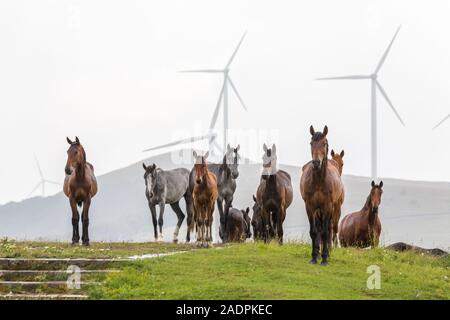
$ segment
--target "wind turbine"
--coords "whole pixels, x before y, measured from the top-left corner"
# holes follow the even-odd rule
[[[437,128],[447,120],[450,118],[450,114],[448,115],[441,120],[438,124],[433,127],[433,130]]]
[[[37,167],[40,175],[40,179],[39,183],[35,186],[28,196],[29,198],[40,186],[42,189],[42,197],[45,197],[45,185],[47,184],[60,185],[62,184],[58,182],[45,179],[38,160],[36,156],[34,156]]]
[[[209,141],[209,148],[212,153],[214,145],[219,150],[225,151],[227,147],[228,141],[229,111],[228,103],[229,99],[229,84],[243,108],[247,111],[246,107],[233,82],[230,77],[229,73],[231,64],[235,57],[246,35],[245,31],[239,42],[227,63],[223,69],[210,69],[188,70],[179,71],[185,73],[219,73],[223,75],[223,83],[209,127],[209,133],[202,136],[186,138],[163,145],[143,150],[145,151],[149,151],[168,147],[176,145],[208,139]],[[216,140],[217,136],[214,131],[222,102],[223,100],[223,116],[224,120],[223,129],[223,149],[219,146]]]
[[[367,79],[371,80],[371,159],[371,174],[373,179],[377,179],[377,98],[376,100],[377,91],[378,90],[384,98],[402,125],[405,126],[405,124],[381,85],[378,79],[378,73],[383,65],[395,39],[399,31],[401,26],[399,26],[387,48],[378,63],[373,73],[366,75],[353,75],[337,77],[320,78],[316,80],[367,80]]]

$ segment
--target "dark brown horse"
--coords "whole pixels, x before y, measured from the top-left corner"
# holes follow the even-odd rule
[[[63,190],[65,194],[69,199],[72,212],[72,222],[73,230],[72,243],[73,245],[78,244],[80,239],[79,232],[79,221],[80,217],[78,211],[77,205],[83,207],[81,216],[82,222],[82,244],[89,247],[89,235],[88,231],[89,225],[89,210],[91,203],[91,199],[97,194],[97,182],[94,173],[94,169],[92,165],[86,161],[86,154],[83,147],[80,142],[77,136],[74,142],[67,138],[67,141],[70,146],[67,152],[68,157],[65,169],[66,176],[64,182]]]
[[[214,207],[218,197],[217,179],[215,174],[209,171],[206,161],[209,154],[209,151],[203,156],[198,156],[194,150],[193,154],[195,159],[194,171],[195,169],[195,185],[192,193],[193,207],[193,222],[196,226],[197,239],[196,245],[199,247],[208,247],[212,241],[212,227]],[[187,229],[192,229],[192,224]]]
[[[227,242],[244,242],[246,239],[251,237],[251,233],[250,228],[251,223],[249,215],[249,206],[245,210],[241,210],[234,208],[230,208],[228,213],[225,227],[226,239]]]
[[[342,247],[350,246],[365,247],[373,247],[378,246],[379,239],[381,232],[381,223],[378,214],[378,210],[381,200],[383,183],[382,180],[378,186],[373,180],[371,186],[371,190],[362,209],[360,211],[352,213],[344,217],[341,222],[339,228],[339,239]]]
[[[253,195],[253,202],[254,200],[252,219],[251,218],[251,223],[253,230],[253,234],[254,240],[261,240],[263,239],[264,229],[261,214],[261,210],[257,202],[255,195]]]
[[[283,223],[285,219],[287,208],[291,205],[293,198],[293,193],[290,175],[285,171],[277,169],[277,157],[275,144],[270,149],[264,143],[263,167],[263,171],[257,191],[256,199],[257,204],[261,210],[261,214],[263,225],[263,239],[268,243],[275,235],[281,245],[283,242]]]
[[[328,129],[325,125],[323,132],[315,132],[313,126],[310,127],[311,139],[311,147],[312,161],[308,162],[303,168],[300,183],[300,192],[304,201],[310,225],[310,234],[312,241],[312,258],[311,263],[316,264],[321,245],[322,245],[322,265],[328,265],[329,252],[333,231],[333,221],[335,221],[335,216],[340,210],[340,200],[343,195],[343,185],[338,171],[335,166],[328,163],[328,143],[327,139]]]

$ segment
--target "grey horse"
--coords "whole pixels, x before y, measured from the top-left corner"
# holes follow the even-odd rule
[[[226,214],[231,207],[235,190],[236,190],[236,180],[239,176],[238,165],[238,161],[240,157],[238,153],[240,146],[239,144],[236,148],[232,148],[228,143],[226,152],[222,163],[208,163],[208,170],[216,175],[217,179],[218,195],[217,203],[220,219],[220,228],[219,233],[223,240],[223,238]],[[192,194],[195,183],[195,172],[192,168],[189,178],[189,186],[190,194]],[[192,220],[192,210],[188,210],[187,223],[190,227]],[[186,242],[190,242],[190,231],[188,227],[186,238]]]
[[[166,204],[169,204],[177,216],[178,220],[173,236],[173,241],[177,243],[179,230],[185,217],[185,216],[178,203],[183,196],[186,202],[186,210],[190,212],[192,205],[192,201],[191,194],[188,189],[189,181],[189,170],[184,168],[179,168],[165,171],[153,164],[147,167],[143,162],[143,167],[145,171],[144,177],[146,188],[145,192],[148,202],[149,207],[151,212],[154,229],[154,234],[155,240],[163,241],[163,236],[162,231],[164,210]],[[159,219],[157,221],[156,208],[157,204],[160,209]],[[158,237],[157,223],[159,226],[159,235]]]

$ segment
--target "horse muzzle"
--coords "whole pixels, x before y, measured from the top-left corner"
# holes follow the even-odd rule
[[[321,162],[320,160],[313,160],[312,163],[314,169],[316,170],[320,168]]]

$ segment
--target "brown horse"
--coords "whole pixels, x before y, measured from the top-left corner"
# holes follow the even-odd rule
[[[293,198],[293,190],[290,176],[287,172],[277,169],[277,157],[275,144],[270,149],[264,143],[263,170],[256,196],[256,205],[260,208],[263,227],[263,232],[262,236],[265,242],[269,242],[272,237],[276,235],[280,244],[283,244],[283,223],[285,219],[287,208],[291,205]]]
[[[94,169],[92,165],[86,161],[86,154],[83,147],[80,142],[77,136],[74,142],[67,138],[67,141],[70,146],[67,152],[68,157],[65,169],[66,176],[64,182],[63,190],[65,194],[69,199],[72,212],[72,222],[73,230],[72,243],[73,245],[78,244],[80,239],[79,232],[79,215],[77,205],[80,207],[83,206],[81,220],[82,218],[82,244],[89,247],[89,236],[88,232],[89,222],[89,211],[91,200],[97,193],[97,182],[94,173]]]
[[[312,241],[312,258],[311,263],[316,265],[321,245],[322,245],[322,265],[327,265],[333,230],[333,223],[338,212],[337,208],[343,195],[343,185],[338,171],[335,166],[328,163],[328,140],[327,142],[328,127],[325,126],[323,132],[315,132],[313,126],[310,127],[311,139],[311,147],[312,161],[308,162],[303,168],[300,183],[300,192],[304,201],[310,225],[310,234]]]
[[[334,150],[331,150],[331,156],[332,158],[330,162],[335,165],[339,172],[340,176],[342,176],[342,173],[344,164],[343,160],[344,154],[344,150],[341,151],[340,154],[335,153]]]
[[[341,208],[344,201],[345,195],[345,190],[343,190],[342,196],[338,204],[335,208],[337,211],[333,216],[333,245],[336,246],[338,245],[337,240],[338,229],[340,216],[341,216]],[[331,159],[330,163],[334,165],[338,171],[340,176],[342,176],[343,168],[344,164],[343,160],[344,154],[344,150],[341,151],[340,154],[335,153],[334,150],[331,150],[331,155],[332,159]]]
[[[210,172],[207,165],[206,160],[209,154],[209,151],[203,156],[198,156],[194,150],[193,154],[195,159],[194,171],[195,169],[195,183],[192,195],[193,205],[193,222],[196,226],[197,239],[196,246],[208,247],[212,241],[212,227],[214,207],[218,197],[217,179],[214,173]],[[192,226],[188,226],[189,229],[192,229]]]
[[[378,208],[381,202],[383,182],[381,181],[377,186],[373,180],[371,186],[371,190],[362,209],[360,211],[352,213],[344,217],[341,222],[339,228],[339,238],[340,242],[343,247],[351,246],[364,247],[373,247],[378,246],[379,238],[381,231],[381,223],[378,214]]]

